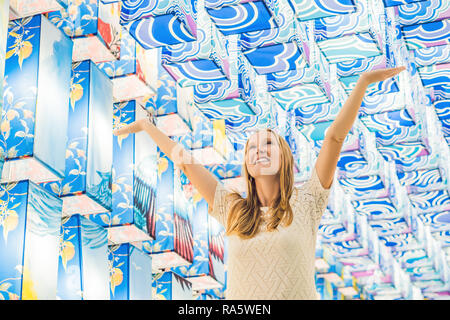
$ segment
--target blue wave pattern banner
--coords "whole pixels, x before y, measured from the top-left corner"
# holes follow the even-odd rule
[[[145,109],[155,115],[158,128],[189,151],[225,185],[247,195],[242,169],[245,142],[257,129],[270,128],[285,138],[294,153],[294,181],[298,187],[308,180],[328,130],[364,71],[403,65],[408,68],[398,76],[369,86],[356,120],[342,148],[328,204],[320,224],[316,248],[316,286],[318,299],[450,299],[450,2],[443,0],[99,0],[57,0],[58,6],[36,0],[32,12],[24,0],[11,1],[10,15],[0,14],[0,69],[1,97],[0,150],[3,167],[0,189],[0,299],[226,299],[227,241],[224,227],[208,214],[208,205],[186,176],[144,133],[113,137],[112,130],[146,117]],[[38,254],[44,252],[49,259],[39,261]]]

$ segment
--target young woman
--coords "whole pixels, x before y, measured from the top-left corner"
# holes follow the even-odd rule
[[[238,193],[229,191],[205,168],[191,157],[190,153],[159,130],[147,119],[138,120],[115,131],[116,136],[145,130],[159,147],[184,173],[209,204],[209,213],[225,226],[228,238],[227,287],[225,294],[226,299],[317,299],[314,276],[315,252],[315,245],[318,228],[322,215],[326,207],[331,186],[343,142],[352,127],[369,84],[385,80],[396,75],[406,68],[400,67],[372,71],[361,74],[353,90],[327,132],[310,178],[300,187],[294,187],[292,153],[286,141],[270,129],[263,129],[251,135],[245,145],[245,162],[243,166],[243,173],[247,187],[247,197],[243,198]]]

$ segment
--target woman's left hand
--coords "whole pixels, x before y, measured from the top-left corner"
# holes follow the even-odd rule
[[[400,67],[392,68],[380,69],[364,72],[361,74],[359,80],[363,82],[367,85],[371,84],[372,83],[383,81],[385,80],[393,77],[406,69],[405,65]]]

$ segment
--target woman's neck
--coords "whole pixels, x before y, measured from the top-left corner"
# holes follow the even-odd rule
[[[279,177],[275,175],[276,176],[259,176],[255,178],[255,182],[257,195],[262,207],[270,207],[275,200],[278,196],[280,192],[280,188]]]

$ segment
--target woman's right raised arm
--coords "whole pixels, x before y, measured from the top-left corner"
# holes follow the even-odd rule
[[[122,127],[114,131],[114,135],[119,135],[144,131],[148,134],[161,150],[163,152],[182,170],[189,180],[207,202],[210,208],[213,207],[215,191],[218,183],[218,179],[193,157],[191,153],[184,149],[182,145],[172,140],[147,119],[144,118]]]

